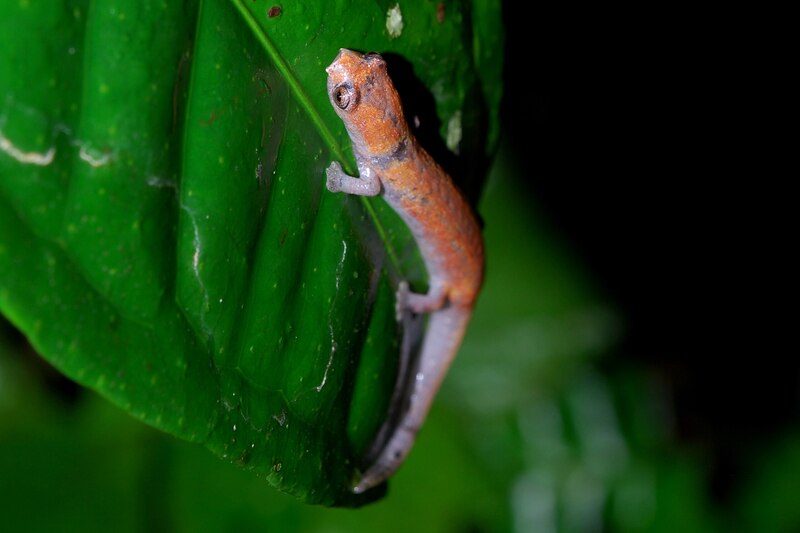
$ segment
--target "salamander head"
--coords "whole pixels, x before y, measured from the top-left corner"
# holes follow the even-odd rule
[[[343,121],[349,133],[356,152],[366,155],[384,155],[392,152],[408,137],[408,127],[404,118],[399,97],[388,75],[385,62],[379,54],[371,53],[363,55],[347,49],[341,49],[335,60],[326,70],[328,77],[327,89],[332,106]]]

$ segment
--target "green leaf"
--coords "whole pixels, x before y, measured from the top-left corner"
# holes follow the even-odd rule
[[[0,309],[27,336],[38,351],[66,375],[94,389],[145,422],[190,441],[201,442],[216,453],[263,476],[276,487],[311,503],[355,506],[369,500],[349,494],[360,459],[384,417],[396,372],[399,332],[393,318],[394,288],[401,277],[423,285],[424,273],[404,225],[380,200],[367,201],[326,193],[323,170],[333,159],[353,168],[345,131],[326,100],[324,68],[342,47],[383,52],[407,61],[435,104],[435,115],[420,115],[439,122],[436,134],[460,154],[453,165],[463,185],[474,189],[493,146],[500,92],[500,57],[497,7],[486,2],[402,3],[403,31],[393,38],[386,29],[386,13],[394,3],[306,2],[275,4],[260,1],[172,2],[125,0],[39,2],[0,0]]]

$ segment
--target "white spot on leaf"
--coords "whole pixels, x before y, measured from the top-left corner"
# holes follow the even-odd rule
[[[54,147],[52,147],[44,153],[24,151],[14,145],[0,130],[0,149],[7,154],[21,163],[28,164],[32,164],[40,166],[48,166],[54,159],[56,151]]]
[[[111,161],[112,157],[110,153],[94,154],[90,152],[86,145],[80,145],[79,155],[80,159],[86,162],[91,166],[97,168],[106,165]]]
[[[462,138],[462,132],[461,111],[456,111],[450,119],[449,118],[446,139],[446,144],[449,150],[457,154],[460,142]]]
[[[391,38],[396,38],[401,35],[403,28],[403,19],[399,4],[396,4],[388,9],[386,20],[386,28],[388,33]]]

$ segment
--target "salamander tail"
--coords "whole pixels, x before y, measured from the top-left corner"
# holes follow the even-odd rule
[[[415,362],[399,378],[400,386],[404,386],[404,393],[397,395],[395,399],[396,405],[390,409],[390,418],[394,419],[395,424],[388,437],[384,436],[386,432],[382,429],[378,438],[385,441],[376,458],[363,475],[352,492],[361,493],[380,484],[393,474],[405,460],[413,445],[419,430],[423,425],[435,396],[459,348],[471,315],[471,309],[450,305],[431,314],[429,319],[426,334]],[[396,416],[391,417],[392,410]]]

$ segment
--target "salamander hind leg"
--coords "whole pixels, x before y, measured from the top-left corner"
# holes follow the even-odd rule
[[[402,320],[403,314],[407,309],[416,314],[430,313],[442,308],[445,302],[445,291],[439,288],[433,288],[426,294],[412,293],[407,281],[400,281],[396,297],[396,316],[398,321]]]

